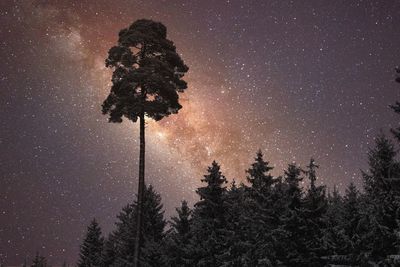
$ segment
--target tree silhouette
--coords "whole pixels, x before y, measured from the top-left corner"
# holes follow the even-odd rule
[[[135,22],[127,28],[120,31],[118,44],[110,49],[106,62],[106,66],[114,69],[112,80],[113,84],[109,95],[102,105],[102,114],[108,114],[110,122],[122,122],[122,116],[134,122],[140,119],[140,148],[137,227],[135,250],[135,261],[134,266],[138,266],[141,242],[140,235],[142,220],[142,202],[144,187],[145,153],[145,115],[157,121],[168,115],[177,113],[181,107],[178,92],[183,92],[187,87],[187,83],[182,79],[188,68],[178,54],[172,41],[167,39],[167,29],[162,23],[142,19]]]
[[[320,167],[315,162],[315,161],[312,157],[309,164],[305,172],[310,182],[310,185],[302,202],[301,212],[304,220],[303,237],[306,250],[302,250],[302,263],[297,266],[324,266],[322,257],[326,252],[325,240],[323,238],[323,233],[326,227],[326,219],[325,215],[327,210],[328,203],[326,197],[325,190],[325,186],[317,186],[316,183],[317,176],[316,175],[316,169]]]
[[[38,252],[37,252],[34,259],[33,260],[31,267],[46,267],[47,265],[47,261],[45,257],[40,255]]]
[[[196,192],[200,197],[200,201],[195,204],[193,212],[193,226],[191,229],[192,238],[191,243],[188,247],[189,253],[191,259],[190,266],[223,266],[221,257],[225,250],[227,245],[226,238],[227,234],[225,230],[226,226],[227,206],[225,200],[225,195],[228,189],[223,185],[227,182],[225,177],[220,170],[220,166],[217,162],[213,161],[211,166],[208,168],[208,172],[201,181],[206,184],[198,188]]]
[[[164,213],[160,195],[156,192],[152,186],[145,187],[143,198],[143,222],[144,222],[141,233],[143,242],[141,248],[140,266],[164,266],[159,262],[162,258],[160,254],[166,223],[164,219]],[[117,228],[108,239],[103,256],[103,265],[108,267],[133,266],[135,253],[134,249],[136,242],[136,237],[135,232],[137,220],[138,208],[137,200],[124,207],[117,217],[119,219],[116,223]]]
[[[177,216],[172,217],[170,223],[171,227],[169,231],[167,232],[165,258],[166,258],[165,262],[167,266],[173,266],[188,267],[192,265],[185,263],[188,257],[187,248],[189,244],[191,238],[190,233],[192,221],[192,211],[189,207],[187,201],[182,201],[181,207],[177,208],[176,209]]]
[[[101,262],[101,256],[103,248],[104,243],[104,239],[102,236],[101,228],[95,219],[93,219],[87,229],[87,232],[80,249],[80,258],[78,263],[78,267],[85,267],[100,266]]]

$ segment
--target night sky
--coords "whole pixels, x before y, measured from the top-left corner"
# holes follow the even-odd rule
[[[162,195],[167,217],[184,198],[192,203],[198,198],[194,192],[207,168],[214,159],[221,163],[223,172],[229,180],[245,181],[245,172],[259,147],[274,167],[274,175],[280,175],[288,163],[294,161],[304,167],[312,155],[320,166],[319,181],[332,188],[335,184],[342,190],[351,180],[361,186],[360,169],[366,169],[366,153],[381,129],[387,133],[390,127],[398,126],[398,118],[387,106],[400,98],[399,85],[394,82],[395,68],[400,62],[400,1],[281,1],[143,1],[125,0],[103,1],[5,1],[0,2],[0,60],[0,259],[8,264],[21,264],[27,255],[29,261],[37,250],[49,258],[50,263],[76,262],[80,241],[90,220],[96,216],[106,233],[112,230],[116,215],[125,204],[133,200],[137,183],[139,147],[138,125],[126,120],[121,124],[107,123],[107,116],[101,115],[101,104],[110,91],[111,70],[105,68],[104,63],[109,48],[116,43],[119,31],[141,17],[160,21],[167,26],[169,39],[174,41],[178,51],[190,69],[185,78],[190,87],[181,95],[182,111],[159,122],[147,123],[146,178]]]

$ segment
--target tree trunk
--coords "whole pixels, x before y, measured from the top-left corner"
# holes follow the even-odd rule
[[[144,184],[145,164],[145,123],[144,112],[140,116],[140,148],[139,171],[139,179],[138,190],[137,213],[136,237],[135,241],[134,262],[134,267],[139,267],[140,265],[139,261],[140,257],[140,252],[142,245],[142,235],[141,231],[142,227],[142,216],[143,204],[144,190],[145,182]]]

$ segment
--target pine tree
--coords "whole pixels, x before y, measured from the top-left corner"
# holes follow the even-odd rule
[[[154,188],[150,185],[147,189],[146,195],[144,199],[143,226],[143,244],[141,256],[140,261],[140,266],[146,267],[159,266],[163,266],[164,264],[162,260],[163,248],[164,229],[167,223],[164,218],[164,212],[161,197],[158,193],[154,191]]]
[[[117,216],[116,229],[113,235],[112,240],[110,237],[107,243],[107,248],[106,259],[108,259],[103,262],[110,262],[112,267],[125,266],[134,266],[134,259],[133,261],[135,248],[136,228],[136,202],[124,206],[121,212]]]
[[[226,238],[226,204],[224,200],[226,192],[226,187],[224,187],[226,180],[220,170],[220,166],[214,161],[208,169],[208,173],[201,181],[206,184],[205,186],[198,188],[197,193],[200,197],[200,201],[196,203],[193,213],[193,226],[191,232],[192,238],[188,248],[188,252],[190,256],[190,262],[191,266],[219,266],[223,263],[220,258],[226,248],[225,240]]]
[[[176,209],[177,215],[179,216],[172,217],[171,220],[171,224],[173,231],[174,234],[178,235],[181,240],[187,241],[190,230],[191,222],[191,216],[192,212],[188,205],[187,201],[183,201],[182,200],[181,207]]]
[[[101,257],[103,248],[103,244],[104,240],[102,236],[101,229],[99,225],[95,219],[93,219],[87,229],[86,237],[84,239],[83,243],[80,248],[80,257],[78,263],[78,267],[97,267],[101,266]]]
[[[208,168],[208,173],[201,181],[207,184],[206,185],[197,189],[196,193],[200,196],[200,201],[196,203],[195,208],[195,216],[200,218],[213,219],[213,224],[217,227],[224,225],[225,220],[225,216],[224,195],[226,192],[226,187],[222,186],[227,182],[225,177],[221,174],[220,167],[214,160],[212,166]]]
[[[277,228],[278,220],[279,219],[276,212],[276,206],[273,186],[278,180],[273,178],[270,172],[273,168],[269,166],[269,162],[264,161],[262,152],[259,149],[254,162],[246,172],[248,173],[247,179],[250,184],[250,186],[245,189],[244,216],[245,220],[243,223],[245,224],[247,236],[247,244],[253,244],[249,247],[245,257],[250,260],[249,266],[267,266],[272,265],[275,257],[273,249],[272,235],[272,231]]]
[[[342,225],[345,233],[346,239],[346,243],[342,244],[347,253],[348,257],[349,263],[353,264],[358,262],[357,258],[361,251],[360,229],[361,211],[361,201],[360,194],[356,187],[352,182],[346,190],[345,195],[343,199],[343,216]]]
[[[314,159],[311,159],[306,171],[310,184],[303,201],[301,210],[303,222],[304,246],[304,250],[302,250],[303,262],[298,266],[323,266],[324,262],[322,258],[325,256],[327,244],[324,238],[324,232],[326,228],[326,221],[325,216],[327,209],[327,201],[325,193],[325,186],[316,186],[316,170],[319,166],[315,164]]]
[[[328,193],[327,202],[328,202],[326,216],[326,229],[324,229],[324,239],[326,243],[330,259],[336,260],[332,263],[342,263],[347,260],[347,253],[349,248],[348,246],[348,240],[344,228],[344,202],[343,198],[339,193],[336,186],[334,186],[332,193]]]
[[[369,164],[369,168],[368,173],[363,172],[364,186],[366,192],[370,197],[375,198],[379,198],[383,197],[382,194],[387,194],[390,190],[395,192],[400,191],[398,188],[399,172],[399,163],[395,159],[397,153],[395,152],[394,144],[381,133],[375,140],[375,148],[371,149],[368,154]]]
[[[182,79],[188,68],[177,52],[173,42],[167,39],[167,29],[162,23],[142,19],[136,21],[129,27],[120,31],[118,44],[110,49],[106,62],[106,66],[114,69],[112,80],[113,84],[109,95],[102,105],[102,114],[109,114],[109,122],[122,122],[122,116],[134,122],[140,119],[140,150],[138,196],[138,210],[136,228],[134,267],[138,266],[142,244],[141,239],[142,216],[143,206],[142,202],[145,189],[145,180],[144,176],[145,166],[145,116],[157,121],[171,114],[176,114],[181,108],[178,92],[183,92],[187,87],[187,83]]]
[[[289,164],[288,169],[284,171],[286,172],[284,174],[285,182],[287,185],[287,191],[286,193],[288,201],[288,207],[292,210],[294,210],[300,208],[302,196],[302,190],[300,186],[300,182],[304,179],[301,176],[301,168],[298,167],[294,164]]]
[[[31,267],[47,267],[47,261],[45,257],[40,255],[38,252],[37,252],[32,264]]]
[[[261,193],[262,194],[266,192],[270,193],[271,187],[274,183],[275,182],[273,178],[269,173],[273,168],[274,167],[269,166],[269,162],[264,161],[262,152],[259,150],[256,155],[255,162],[253,163],[252,164],[251,168],[246,171],[248,174],[247,179],[248,181],[251,185],[253,189]]]
[[[117,248],[116,244],[115,235],[112,231],[104,241],[103,250],[102,249],[101,260],[102,264],[100,265],[103,267],[107,267],[112,266],[116,259],[116,252]]]
[[[150,185],[145,189],[143,202],[144,206],[143,219],[144,224],[143,225],[142,240],[144,241],[141,248],[140,266],[162,266],[161,260],[162,256],[162,249],[165,223],[163,208],[160,195],[154,191],[153,187]],[[134,257],[136,232],[137,200],[135,202],[124,207],[117,217],[118,221],[116,224],[117,228],[109,239],[108,247],[110,251],[107,253],[109,261],[114,260],[110,266],[120,267],[121,266],[134,266]],[[114,256],[111,252],[114,247]]]
[[[381,261],[388,255],[397,253],[396,245],[397,239],[399,216],[399,179],[400,181],[399,163],[395,160],[396,154],[393,143],[382,134],[375,139],[375,147],[369,151],[369,171],[363,173],[365,193],[366,192],[364,207],[364,215],[362,218],[363,227],[362,243],[366,244],[363,248],[363,252],[367,257],[376,262]]]
[[[175,266],[190,267],[191,265],[187,263],[189,257],[187,254],[187,247],[190,241],[190,235],[192,220],[192,212],[188,205],[187,201],[182,201],[180,208],[176,208],[177,216],[172,217],[170,222],[171,228],[167,235],[165,256],[166,258],[165,262],[167,266]]]
[[[343,199],[338,190],[337,186],[336,185],[333,187],[333,191],[328,193],[327,202],[328,200],[328,214],[334,216],[332,215],[336,214],[339,215],[334,217],[336,217],[335,219],[340,221],[342,213]]]
[[[299,261],[299,257],[301,256],[297,250],[304,245],[301,243],[302,231],[300,209],[302,198],[302,191],[299,184],[303,179],[301,176],[301,169],[294,164],[289,164],[287,170],[284,171],[284,176],[283,185],[284,191],[282,197],[285,201],[285,205],[282,209],[279,219],[279,224],[278,229],[274,231],[275,248],[277,261],[285,266],[295,266]]]
[[[253,248],[253,244],[250,241],[247,234],[247,227],[246,225],[247,221],[244,215],[244,198],[245,186],[241,184],[237,186],[234,179],[225,197],[226,211],[227,211],[226,218],[226,237],[225,235],[226,245],[225,252],[220,256],[224,263],[222,266],[236,267],[245,267],[250,266],[254,259],[249,258],[249,252]]]

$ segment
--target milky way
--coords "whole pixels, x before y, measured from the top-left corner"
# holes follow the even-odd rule
[[[183,110],[159,122],[147,121],[146,181],[162,194],[167,216],[171,215],[181,200],[186,199],[193,203],[197,198],[195,191],[207,167],[214,159],[221,163],[222,170],[229,180],[245,181],[245,172],[258,149],[262,149],[266,158],[275,168],[273,174],[280,175],[287,164],[294,161],[303,166],[314,156],[320,166],[319,181],[332,188],[335,184],[342,190],[351,180],[360,185],[360,169],[366,169],[366,154],[377,133],[398,125],[397,119],[387,106],[400,98],[398,85],[394,81],[394,67],[400,63],[400,1],[348,1],[344,4],[336,1],[169,1],[32,1],[4,1],[0,3],[1,14],[0,139],[0,260],[9,264],[18,264],[38,251],[47,256],[52,263],[76,261],[80,241],[89,221],[96,216],[106,233],[112,230],[116,215],[122,206],[134,198],[138,165],[138,126],[126,120],[121,124],[111,124],[101,113],[101,103],[109,93],[111,73],[104,65],[108,49],[116,43],[119,30],[128,26],[137,19],[148,18],[163,22],[168,27],[168,38],[174,41],[178,51],[190,69],[185,78],[190,87],[180,96]]]

